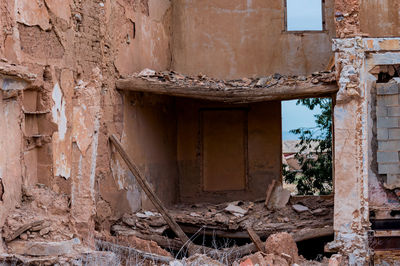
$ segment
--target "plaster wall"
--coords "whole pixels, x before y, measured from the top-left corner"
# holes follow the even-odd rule
[[[2,194],[0,200],[0,227],[2,227],[9,211],[21,202],[21,191],[23,182],[22,177],[21,151],[22,145],[22,133],[20,129],[21,113],[21,108],[19,104],[15,99],[7,100],[0,99],[0,178]],[[2,91],[0,87],[0,94]]]
[[[285,9],[283,0],[261,0],[247,1],[243,0],[201,1],[175,0],[173,4],[173,45],[172,68],[182,73],[195,75],[202,73],[216,78],[227,79],[267,75],[275,73],[299,75],[309,74],[326,68],[331,55],[331,39],[335,36],[334,13],[334,1],[329,0],[325,1],[325,11],[326,31],[320,32],[306,32],[297,34],[284,31]]]
[[[329,244],[327,248],[333,248],[348,255],[350,264],[365,264],[371,256],[367,233],[370,229],[369,214],[370,210],[398,208],[398,201],[383,188],[382,178],[378,177],[377,157],[376,153],[377,149],[376,102],[376,92],[375,88],[376,78],[369,72],[378,65],[400,64],[400,40],[396,38],[357,38],[339,39],[334,40],[334,48],[336,52],[336,68],[340,70],[339,75],[339,90],[334,111],[335,157],[335,202],[334,219],[335,241]]]
[[[26,185],[34,185],[39,182],[56,192],[66,194],[71,202],[71,221],[82,236],[93,236],[94,219],[102,229],[102,224],[112,218],[116,219],[118,214],[111,207],[115,199],[109,201],[102,199],[103,195],[113,194],[117,199],[126,195],[115,186],[108,186],[113,180],[110,165],[110,148],[108,144],[108,136],[113,133],[120,135],[122,131],[123,118],[122,97],[114,88],[115,78],[131,74],[146,67],[158,70],[168,69],[170,64],[171,4],[169,0],[150,0],[146,1],[132,0],[105,1],[43,0],[6,0],[0,2],[0,57],[2,61],[22,66],[38,77],[32,87],[39,95],[30,99],[27,93],[16,97],[24,101],[23,107],[35,107],[21,118],[20,132],[14,134],[16,139],[21,133],[32,142],[23,142],[15,159],[21,161],[23,170],[21,174]],[[14,192],[13,197],[17,198],[21,195]],[[132,197],[130,203],[138,205]],[[9,126],[13,125],[14,121],[10,121]],[[90,242],[90,237],[83,237]]]
[[[177,130],[174,97],[160,96],[152,94],[126,93],[124,99],[124,126],[122,136],[122,143],[133,161],[139,168],[146,177],[158,196],[164,204],[169,205],[177,202],[178,188],[177,190],[178,178],[178,171],[176,161]],[[103,190],[102,195],[104,199],[111,203],[111,207],[121,214],[125,212],[131,212],[136,211],[141,208],[148,209],[153,209],[152,205],[145,195],[141,190],[134,177],[121,163],[122,161],[117,154],[113,154],[112,166],[114,182],[108,185],[113,189]]]
[[[360,22],[361,32],[369,35],[369,37],[393,37],[400,36],[400,4],[398,1],[384,0],[377,1],[371,0],[360,0]]]
[[[267,186],[275,179],[281,183],[281,102],[270,102],[258,103],[247,105],[228,105],[184,99],[177,99],[177,107],[178,125],[177,136],[178,140],[177,147],[177,156],[179,171],[179,182],[180,200],[184,202],[196,202],[200,200],[207,202],[221,202],[229,200],[254,200],[264,196]],[[230,191],[207,192],[203,190],[202,164],[201,154],[200,109],[210,109],[239,108],[244,108],[248,110],[247,115],[247,160],[248,166],[246,190]],[[220,158],[222,163],[224,158]]]

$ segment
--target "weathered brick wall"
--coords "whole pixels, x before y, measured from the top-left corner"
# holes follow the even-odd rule
[[[393,80],[392,82],[377,84],[377,107],[376,111],[377,115],[377,127],[378,149],[377,155],[378,169],[378,173],[386,175],[386,186],[394,186],[400,178],[400,161],[399,157],[400,153],[400,84]]]

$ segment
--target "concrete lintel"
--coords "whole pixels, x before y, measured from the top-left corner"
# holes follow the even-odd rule
[[[352,38],[348,38],[340,39],[337,38],[333,39],[333,46],[332,44],[333,51],[339,52],[341,51],[345,51],[354,47],[358,47],[362,49],[366,52],[379,52],[396,51],[400,51],[400,37],[384,38],[373,38],[357,37]]]

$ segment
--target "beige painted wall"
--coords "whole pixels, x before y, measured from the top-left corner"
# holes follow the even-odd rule
[[[174,99],[167,96],[161,96],[150,94],[145,94],[127,93],[124,98],[124,126],[122,136],[122,144],[132,159],[149,181],[152,187],[163,203],[168,205],[176,202],[178,190],[177,191],[178,175],[176,161],[176,123]],[[134,177],[127,169],[122,159],[118,155],[118,160],[113,159],[111,164],[112,166],[113,182],[104,183],[101,192],[102,197],[111,204],[112,209],[119,213],[136,211],[142,207],[146,209],[152,208],[152,205],[145,195],[141,190]]]
[[[199,201],[212,202],[221,202],[229,200],[253,200],[257,198],[264,197],[267,186],[274,179],[281,181],[281,106],[280,102],[272,102],[258,103],[239,107],[248,108],[248,127],[247,131],[248,137],[248,167],[247,190],[243,191],[213,192],[204,192],[202,188],[201,159],[201,152],[199,109],[204,108],[232,108],[237,106],[183,99],[177,99],[178,131],[178,146],[177,151],[179,171],[180,197],[181,201],[188,202],[195,202]]]
[[[255,75],[260,76],[276,73],[304,75],[325,69],[331,55],[331,40],[334,35],[333,0],[326,0],[325,10],[326,32],[297,34],[284,32],[284,0],[221,0],[217,1],[209,0],[200,1],[176,0],[173,3],[173,55],[172,68],[180,72],[193,75],[201,73],[214,77],[226,79],[231,78],[241,78]]]
[[[400,2],[391,0],[360,0],[361,5],[360,14],[360,24],[362,33],[367,33],[371,37],[391,37],[400,36]]]

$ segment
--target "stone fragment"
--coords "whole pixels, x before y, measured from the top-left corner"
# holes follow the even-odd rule
[[[229,212],[238,217],[243,217],[247,212],[248,211],[244,209],[231,203],[225,208],[225,211]]]
[[[253,266],[257,265],[262,266],[267,266],[266,261],[265,263],[264,257],[261,252],[256,252],[258,253],[252,254],[250,255],[245,257],[241,260],[239,265],[242,266]]]
[[[138,75],[140,77],[153,76],[157,73],[155,71],[147,68],[143,69]]]
[[[298,204],[294,204],[293,206],[292,204],[292,208],[298,213],[300,213],[304,212],[309,211],[309,208],[305,206]]]
[[[314,215],[319,216],[323,216],[328,214],[329,213],[329,209],[319,208],[312,211],[313,216]]]
[[[51,230],[51,228],[49,227],[45,228],[43,228],[43,229],[39,231],[39,234],[42,236],[47,235]]]
[[[281,186],[275,186],[275,188],[272,193],[270,200],[268,204],[268,208],[271,209],[280,209],[285,207],[288,202],[290,198],[290,191],[285,189]]]
[[[35,256],[56,256],[61,255],[70,254],[74,252],[74,246],[81,243],[78,238],[74,238],[74,239],[66,241],[54,242],[41,242],[27,241],[29,242],[23,241],[14,241],[8,244],[8,246],[11,252],[22,255]]]
[[[296,263],[299,259],[297,246],[294,240],[291,235],[286,232],[282,232],[284,233],[279,233],[271,235],[270,235],[266,241],[265,245],[265,249],[266,253],[271,253],[276,255],[281,256],[282,254],[283,253],[291,257],[288,262],[290,264]]]
[[[264,78],[260,78],[256,84],[257,87],[264,87],[267,83],[267,82],[271,80],[271,77],[262,77]]]
[[[289,264],[286,259],[283,258],[283,257],[272,254],[267,254],[264,258],[266,265],[271,266],[269,265],[289,266]],[[294,264],[292,264],[292,266],[296,265]]]
[[[334,256],[333,254],[329,260],[329,266],[338,266],[343,265],[342,262],[342,256],[339,254],[334,254]]]

